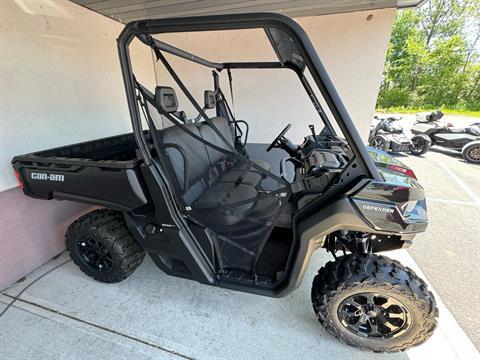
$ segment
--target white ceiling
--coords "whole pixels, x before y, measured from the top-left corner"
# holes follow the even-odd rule
[[[135,20],[172,17],[193,16],[255,12],[277,12],[293,17],[318,15],[395,7],[401,8],[406,7],[417,6],[422,0],[166,0],[165,0],[70,0],[73,2],[118,21],[125,23]]]

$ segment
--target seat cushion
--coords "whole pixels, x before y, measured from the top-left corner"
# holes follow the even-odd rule
[[[217,183],[205,192],[195,201],[194,206],[201,209],[217,209],[226,205],[231,205],[247,199],[255,199],[257,192],[253,186],[245,185],[237,185],[229,183]],[[252,206],[253,202],[237,206],[234,206],[238,210],[246,210]]]
[[[265,170],[268,171],[270,170],[271,165],[267,162],[263,160],[257,159],[253,159],[252,162],[261,167]]]
[[[453,133],[466,133],[465,128],[459,128],[451,127],[447,127],[448,132]]]
[[[235,164],[235,169],[239,169],[239,170],[248,168],[251,171],[255,171],[260,173],[260,171],[258,170],[249,163],[245,162],[239,162]],[[259,160],[253,159],[255,160],[249,160],[252,162],[264,169],[264,170],[269,171],[270,169],[270,164],[265,161],[261,160]]]
[[[277,197],[271,196],[266,196],[258,198],[254,205],[249,210],[246,215],[249,219],[264,223],[273,221],[272,215],[273,217],[281,207],[281,201]]]
[[[164,145],[175,144],[175,147],[166,147],[166,154],[182,192],[182,197],[186,206],[211,207],[217,207],[221,204],[237,202],[250,198],[256,198],[256,188],[266,176],[252,166],[249,162],[236,162],[226,154],[196,139],[183,130],[182,127],[220,148],[229,151],[234,145],[234,136],[228,121],[222,117],[214,117],[211,121],[215,129],[206,122],[176,126],[164,129],[160,132]],[[254,161],[261,167],[268,170],[270,166],[264,161]]]
[[[241,170],[232,170],[221,174],[218,178],[218,182],[223,183],[235,183],[245,185],[249,185],[255,187],[259,185],[263,177],[258,172],[250,171],[245,172]]]
[[[223,183],[218,183],[201,195],[193,204],[193,208],[196,212],[195,218],[203,222],[217,232],[233,234],[251,231],[263,226],[268,226],[273,220],[281,205],[281,202],[277,197],[264,194],[259,197],[257,192],[254,187],[246,185],[238,185]]]

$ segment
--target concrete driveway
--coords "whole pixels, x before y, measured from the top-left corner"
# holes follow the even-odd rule
[[[479,276],[480,270],[480,165],[471,164],[464,161],[459,153],[439,147],[433,147],[431,151],[421,157],[397,155],[397,158],[413,168],[426,192],[427,196],[430,225],[427,231],[417,237],[413,246],[408,250],[440,295],[463,329],[468,335],[478,349],[480,349],[480,332],[477,327],[480,322],[480,314],[477,310],[480,295]],[[446,115],[444,120],[462,128],[480,120],[480,118]],[[409,136],[409,131],[415,120],[415,115],[403,115],[401,123]]]
[[[465,163],[459,158],[432,151],[426,154],[423,159],[410,157],[402,160],[414,169],[419,179],[426,189],[430,222],[428,230],[417,237],[415,243],[408,251],[417,262],[442,298],[447,306],[478,348],[480,349],[480,332],[478,327],[480,323],[480,314],[477,310],[480,297],[479,275],[480,269],[480,166]]]
[[[331,256],[319,251],[314,258],[302,285],[298,290],[286,298],[274,299],[205,286],[191,281],[170,277],[157,270],[151,260],[147,259],[131,277],[119,284],[103,284],[86,277],[71,261],[51,272],[25,291],[17,301],[0,320],[0,359],[163,359],[331,359],[383,359],[386,355],[364,352],[342,344],[325,332],[314,317],[309,298],[311,282],[316,270]],[[440,324],[434,335],[427,343],[408,352],[388,355],[392,359],[424,359],[429,356],[438,359],[475,359],[478,354],[440,299]],[[69,257],[64,253],[60,258],[51,261],[27,277],[26,281],[14,285],[0,296],[0,310],[29,283]],[[420,272],[406,251],[389,253]]]

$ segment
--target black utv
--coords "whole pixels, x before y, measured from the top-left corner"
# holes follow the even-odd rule
[[[427,224],[426,202],[423,190],[410,170],[386,154],[372,160],[306,33],[290,18],[274,14],[249,14],[136,21],[128,24],[118,38],[120,62],[133,129],[131,133],[14,157],[12,163],[24,193],[35,198],[78,201],[103,207],[79,218],[69,228],[66,235],[66,247],[81,270],[98,281],[113,283],[125,279],[140,265],[146,251],[161,270],[170,275],[195,280],[201,283],[271,297],[286,296],[299,286],[314,251],[321,248],[331,253],[334,259],[319,270],[312,284],[311,300],[315,314],[327,331],[345,343],[377,352],[403,351],[428,339],[436,327],[438,312],[434,297],[423,280],[398,262],[375,253],[408,247],[417,233],[425,231]],[[232,73],[240,77],[244,71],[261,71],[267,69],[293,72],[318,116],[317,132],[312,124],[301,145],[287,139],[288,124],[271,142],[252,157],[247,135],[255,131],[254,124],[236,118],[220,84],[223,79],[232,90]],[[214,62],[160,41],[158,34],[256,29],[273,49],[271,62]],[[142,84],[133,72],[129,46],[134,39],[149,47],[177,90],[160,84],[152,89]],[[211,88],[203,93],[201,105],[171,64],[172,58],[191,61],[212,75]],[[199,114],[189,119],[177,97],[181,94]]]

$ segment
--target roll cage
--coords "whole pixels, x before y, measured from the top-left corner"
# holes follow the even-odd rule
[[[136,102],[135,81],[129,51],[129,45],[135,37],[156,51],[162,51],[219,71],[234,69],[246,69],[285,68],[293,70],[297,75],[325,125],[331,133],[335,134],[334,129],[304,74],[305,68],[309,70],[339,128],[344,135],[355,157],[355,173],[361,173],[369,178],[380,179],[380,176],[373,162],[370,158],[360,137],[346,109],[305,31],[293,20],[285,16],[272,13],[256,13],[252,14],[243,14],[148,20],[137,21],[129,23],[124,29],[117,40],[121,67],[134,134],[139,147],[140,153],[146,165],[150,165],[152,159],[142,132],[140,112]],[[165,33],[180,32],[250,29],[263,28],[278,58],[279,62],[228,62],[224,63],[212,62],[153,38],[152,35]]]
[[[131,120],[139,156],[143,160],[142,171],[150,190],[155,211],[155,218],[168,228],[174,229],[188,256],[179,254],[197,281],[272,296],[282,296],[293,290],[300,282],[313,250],[323,243],[320,238],[345,226],[345,221],[359,231],[372,230],[356,214],[346,196],[363,185],[361,179],[382,180],[314,48],[303,29],[289,17],[268,13],[230,15],[136,21],[128,24],[118,38],[118,49]],[[216,240],[214,253],[227,260],[230,254],[222,253],[222,249],[231,245],[253,257],[249,265],[235,264],[235,269],[251,269],[254,276],[261,252],[275,227],[275,222],[294,194],[302,188],[304,179],[290,184],[282,178],[262,168],[233,146],[192,96],[165,57],[164,52],[212,69],[215,91],[218,87],[218,74],[226,70],[230,78],[233,69],[288,69],[295,72],[313,104],[325,127],[320,135],[332,136],[335,142],[335,130],[305,75],[307,68],[345,139],[351,152],[348,162],[335,173],[335,179],[320,191],[312,188],[308,204],[291,212],[292,243],[285,259],[283,275],[271,286],[238,284],[234,273],[222,274],[222,265],[208,259],[193,228],[199,224],[206,233],[213,228],[213,235],[225,238],[220,248]],[[209,209],[200,205],[195,208],[185,201],[186,192],[179,198],[179,191],[188,187],[184,176],[172,181],[172,161],[162,161],[166,147],[182,137],[172,138],[168,144],[160,144],[160,137],[167,137],[173,132],[167,129],[158,135],[150,115],[144,114],[151,132],[143,132],[141,110],[148,111],[144,101],[153,98],[135,79],[128,47],[135,37],[151,48],[204,121],[198,123],[198,127],[186,126],[173,113],[156,108],[158,112],[172,122],[180,132],[212,150],[237,160],[232,172],[242,171],[232,191],[228,190],[226,198],[234,198],[237,190],[245,190],[239,201]],[[263,28],[279,61],[271,62],[213,62],[180,49],[154,38],[154,34]],[[277,182],[279,189],[265,191],[262,179],[256,185],[243,185],[242,180],[259,175],[263,179],[270,178]],[[244,205],[251,208],[236,218],[237,224],[229,226],[226,212],[240,208]],[[166,272],[178,276],[185,276],[170,269],[157,255],[153,255],[154,262]],[[125,214],[129,227],[138,228],[138,220],[132,220],[137,214]],[[201,133],[209,129],[215,133],[207,136],[222,141],[221,145],[205,139]],[[227,220],[216,229],[212,221],[223,216]],[[224,185],[222,181],[213,185],[213,193],[221,192]],[[221,117],[230,112],[227,101],[222,101],[226,108]],[[200,199],[212,195],[212,191],[203,191]],[[237,243],[226,235],[244,238]],[[206,211],[211,211],[212,216],[202,217]],[[338,218],[347,211],[350,215]],[[147,236],[140,231],[138,237]],[[267,215],[269,209],[277,209]],[[152,242],[154,248],[161,246]],[[184,158],[184,168],[188,167]]]

